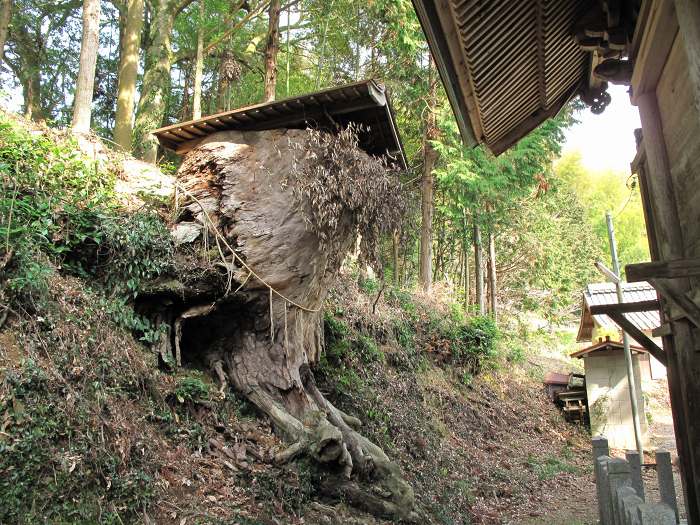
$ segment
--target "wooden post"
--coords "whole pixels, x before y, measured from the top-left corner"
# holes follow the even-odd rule
[[[700,415],[700,403],[694,400],[700,399],[700,374],[697,369],[700,361],[700,355],[695,352],[695,341],[689,326],[683,321],[672,322],[673,335],[663,337],[663,344],[667,357],[667,373],[677,447],[687,500],[687,512],[689,524],[700,525],[700,456]],[[644,134],[644,144],[648,167],[639,173],[644,179],[645,193],[651,198],[645,199],[644,205],[653,225],[657,246],[652,246],[651,253],[657,254],[660,259],[679,259],[684,257],[683,242],[659,111],[655,91],[649,91],[637,97]],[[687,281],[676,283],[680,286],[687,285]],[[664,308],[661,313],[668,318]]]
[[[700,3],[696,0],[676,0],[674,1],[679,27],[679,32],[681,36],[688,62],[688,75],[693,91],[693,98],[696,111],[696,115],[700,115]]]
[[[633,428],[637,450],[640,457],[643,457],[643,450],[637,394],[637,385],[635,377],[628,332],[623,329],[623,345],[626,367],[631,408],[633,423]],[[606,219],[612,263],[614,273],[617,278],[616,283],[616,290],[619,304],[624,303],[624,299],[622,285],[620,278],[620,270],[613,224],[612,214],[608,211],[606,214]]]

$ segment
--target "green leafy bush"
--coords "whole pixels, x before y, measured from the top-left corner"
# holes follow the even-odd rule
[[[200,400],[208,400],[210,392],[208,385],[204,383],[199,377],[186,376],[178,380],[177,385],[173,393],[175,397],[180,403],[201,401]]]
[[[46,130],[42,133],[32,132],[16,120],[0,112],[0,266],[0,289],[6,290],[5,302],[33,307],[44,297],[53,268],[75,275],[96,277],[114,294],[136,295],[143,282],[160,274],[170,267],[173,254],[173,245],[165,225],[154,211],[144,210],[132,215],[123,214],[118,208],[114,192],[115,175],[82,156],[73,137]]]

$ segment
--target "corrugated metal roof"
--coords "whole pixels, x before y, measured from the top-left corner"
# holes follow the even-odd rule
[[[435,59],[465,142],[469,144],[483,142],[496,154],[503,152],[546,119],[554,115],[588,82],[591,60],[590,54],[580,49],[574,37],[574,25],[593,5],[593,0],[523,0],[516,2],[508,0],[412,0],[417,12]]]
[[[593,321],[600,327],[619,330],[618,326],[606,315],[599,315],[591,316],[589,308],[593,305],[609,305],[618,303],[615,283],[592,283],[587,286],[583,293],[583,302],[581,324],[579,331],[578,340],[590,340],[593,327]],[[623,283],[623,303],[633,302],[652,301],[657,299],[656,290],[646,281],[634,283]],[[624,314],[626,318],[642,331],[650,331],[660,325],[660,316],[658,311],[643,311],[641,312],[633,312]]]
[[[181,154],[192,148],[204,137],[222,130],[256,131],[283,128],[301,129],[311,127],[331,130],[352,123],[362,125],[362,130],[359,134],[359,145],[370,154],[379,156],[388,155],[406,169],[406,164],[403,149],[395,122],[389,98],[383,86],[372,79],[300,96],[243,107],[198,119],[164,127],[153,132],[162,146]]]

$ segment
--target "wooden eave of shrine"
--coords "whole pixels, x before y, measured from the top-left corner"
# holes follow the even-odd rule
[[[576,23],[590,10],[593,2],[589,0],[524,0],[516,2],[505,0],[492,1],[474,0],[412,0],[439,71],[466,145],[485,144],[495,155],[503,152],[549,117],[556,115],[566,103],[581,90],[590,86],[592,55],[582,49],[574,37]]]
[[[570,358],[585,358],[589,357],[593,354],[601,356],[604,355],[612,355],[616,352],[621,352],[624,348],[624,344],[621,342],[610,340],[608,337],[606,340],[602,340],[594,344],[570,354]],[[640,346],[630,345],[630,350],[635,353],[647,353],[646,349]]]
[[[352,123],[359,126],[359,146],[369,154],[377,156],[387,156],[406,170],[405,157],[389,97],[383,85],[372,79],[304,95],[243,107],[197,119],[163,127],[153,132],[163,147],[182,155],[192,149],[206,137],[214,133],[227,130],[256,131],[275,129],[304,129],[308,127],[332,131]]]

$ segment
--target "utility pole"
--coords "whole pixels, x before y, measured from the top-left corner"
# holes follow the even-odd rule
[[[633,364],[628,333],[623,330],[623,344],[631,406],[635,438],[638,453],[643,463],[643,448],[641,436],[641,430],[637,400],[637,387],[634,376]],[[613,225],[612,214],[608,211],[606,214],[606,218],[613,270],[616,277],[616,287],[619,304],[624,302],[623,292],[616,244]]]

